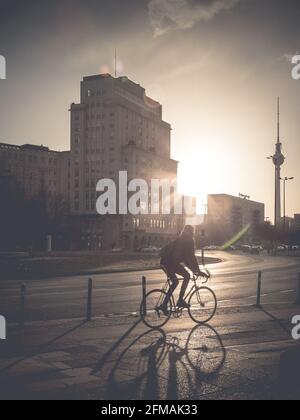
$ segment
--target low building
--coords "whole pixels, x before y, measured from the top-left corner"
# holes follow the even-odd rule
[[[265,215],[265,204],[246,199],[225,194],[208,195],[207,233],[210,237],[211,242],[218,244],[224,243],[240,233],[248,227],[247,231],[243,236],[243,242],[255,242],[257,228],[264,223]]]
[[[4,143],[0,143],[0,178],[8,180],[12,180],[23,193],[27,199],[31,199],[42,192],[46,195],[48,205],[51,206],[57,200],[64,201],[68,207],[69,199],[70,165],[70,152],[61,152],[50,150],[48,147],[25,144],[20,146]]]

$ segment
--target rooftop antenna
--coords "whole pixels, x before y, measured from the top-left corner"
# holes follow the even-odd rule
[[[245,200],[250,200],[251,197],[248,195],[244,195],[246,194],[239,193],[239,198],[241,198]]]
[[[115,48],[115,78],[117,78],[117,48]]]

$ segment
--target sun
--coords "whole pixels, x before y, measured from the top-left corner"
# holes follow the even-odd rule
[[[231,164],[228,157],[213,150],[213,151],[202,152],[198,154],[189,157],[181,162],[179,166],[178,177],[178,188],[180,193],[185,195],[192,196],[197,198],[197,213],[202,214],[206,213],[207,197],[210,194],[226,193],[228,183],[230,176],[230,172]]]

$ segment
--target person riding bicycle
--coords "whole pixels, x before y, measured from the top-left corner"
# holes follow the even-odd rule
[[[184,266],[188,268],[197,276],[208,278],[208,275],[200,270],[195,254],[194,230],[193,226],[187,225],[183,230],[180,236],[174,241],[166,245],[161,252],[161,265],[171,282],[171,284],[163,303],[158,309],[162,311],[164,314],[168,314],[168,304],[172,295],[179,283],[177,276],[177,274],[183,277],[183,282],[177,304],[178,308],[189,308],[190,306],[184,299],[185,293],[189,283],[191,276]]]

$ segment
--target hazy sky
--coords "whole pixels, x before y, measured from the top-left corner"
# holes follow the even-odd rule
[[[300,0],[25,0],[0,0],[0,53],[7,58],[7,81],[0,81],[0,141],[18,144],[29,142],[48,145],[53,149],[69,149],[69,105],[79,100],[79,82],[83,76],[113,70],[114,48],[118,48],[119,74],[126,75],[146,88],[149,95],[162,102],[165,120],[172,124],[172,156],[180,162],[180,179],[186,193],[198,194],[204,204],[206,193],[249,194],[252,199],[266,202],[267,216],[273,217],[274,169],[266,157],[274,152],[276,136],[276,97],[280,94],[282,106],[282,139],[287,160],[282,175],[295,176],[295,180],[288,185],[287,213],[300,212],[299,188],[300,184],[300,81],[294,81],[291,76],[292,65],[288,58],[300,50]]]

